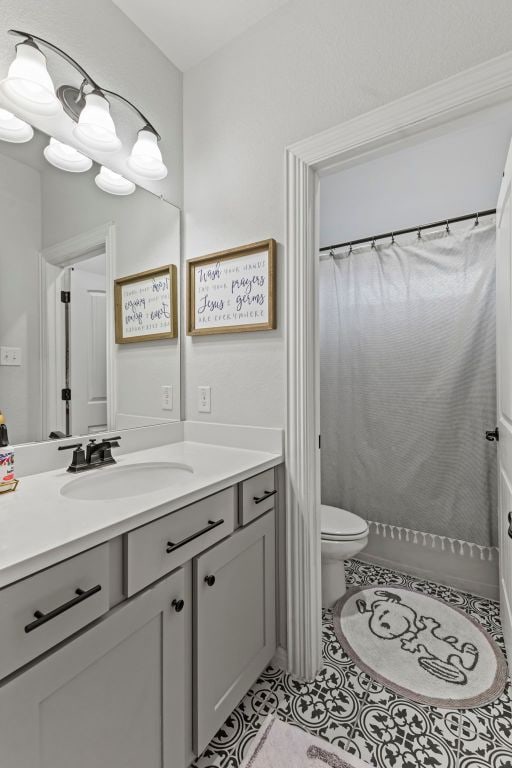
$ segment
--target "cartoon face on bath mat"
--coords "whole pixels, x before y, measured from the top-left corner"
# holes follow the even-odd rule
[[[374,600],[369,607],[365,599],[359,599],[355,602],[360,613],[370,613],[369,625],[373,634],[383,639],[395,639],[403,636],[415,626],[417,619],[417,615],[415,611],[402,603],[400,596],[393,593],[379,590],[374,593],[380,599]]]

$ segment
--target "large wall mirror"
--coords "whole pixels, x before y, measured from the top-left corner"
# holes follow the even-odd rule
[[[95,164],[87,173],[67,173],[46,162],[43,152],[50,139],[37,129],[31,141],[23,144],[0,142],[0,225],[2,236],[0,251],[0,410],[4,411],[11,443],[16,444],[45,440],[66,435],[84,435],[180,420],[180,361],[179,338],[115,344],[113,280],[167,265],[180,266],[180,212],[177,208],[139,186],[130,196],[114,196],[99,189],[94,180],[100,168]]]

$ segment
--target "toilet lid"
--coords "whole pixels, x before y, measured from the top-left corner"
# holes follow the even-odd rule
[[[322,537],[333,540],[348,539],[346,540],[362,537],[368,533],[368,526],[366,521],[355,514],[343,509],[326,505],[321,505],[321,531]]]

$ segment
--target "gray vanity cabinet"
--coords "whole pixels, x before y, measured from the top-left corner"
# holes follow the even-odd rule
[[[196,703],[195,744],[197,755],[201,752],[271,659],[275,652],[275,518],[272,510],[194,559],[195,605],[195,699]]]
[[[185,666],[187,629],[191,620],[191,595],[186,593],[185,572],[181,569],[130,601],[120,605],[86,631],[2,686],[0,690],[0,766],[7,768],[137,768],[183,768],[188,758],[184,705],[188,680]],[[172,606],[173,600],[184,600],[184,608],[180,604]]]

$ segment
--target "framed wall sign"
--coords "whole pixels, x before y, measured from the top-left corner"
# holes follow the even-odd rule
[[[178,335],[177,308],[177,270],[175,264],[162,267],[132,275],[115,280],[114,285],[115,315],[115,341],[119,344],[174,338]]]
[[[188,306],[187,311],[187,334],[192,335],[203,335],[276,329],[276,240],[270,239],[187,261]]]

